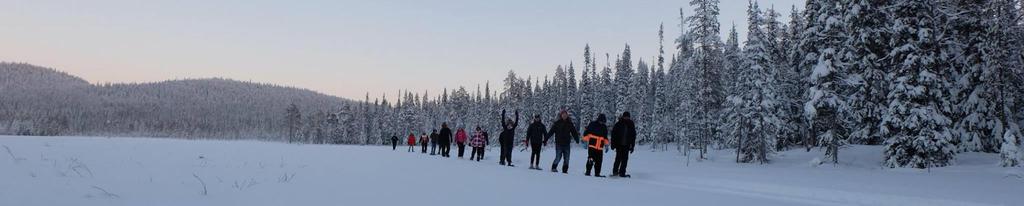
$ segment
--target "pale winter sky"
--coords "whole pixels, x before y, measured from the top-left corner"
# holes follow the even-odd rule
[[[500,1],[461,0],[425,1],[420,0],[372,1],[331,0],[327,1],[200,0],[150,1],[125,0],[121,1],[98,0],[88,1],[0,0],[0,61],[29,63],[65,71],[94,83],[115,82],[150,82],[170,79],[220,77],[300,87],[349,98],[362,99],[367,91],[373,99],[386,92],[391,99],[399,89],[429,90],[433,96],[444,87],[452,88],[462,85],[472,89],[488,80],[496,88],[510,69],[522,75],[549,76],[558,64],[581,63],[583,46],[588,43],[602,56],[598,61],[604,65],[603,53],[620,54],[625,43],[630,43],[634,59],[650,60],[657,53],[657,24],[665,22],[667,49],[679,32],[678,10],[681,6],[688,15],[693,13],[686,0],[613,1],[609,0],[534,0]],[[726,35],[733,21],[744,39],[747,0],[721,0],[722,35]],[[774,6],[786,20],[793,4],[802,9],[803,0],[760,0],[762,9]]]

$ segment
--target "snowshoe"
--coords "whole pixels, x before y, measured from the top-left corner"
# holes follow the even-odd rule
[[[600,175],[594,175],[594,177],[603,178],[607,177],[606,176]]]

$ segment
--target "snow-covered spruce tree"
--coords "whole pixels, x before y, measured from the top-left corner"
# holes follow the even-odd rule
[[[717,125],[721,122],[718,113],[725,98],[720,79],[722,65],[720,32],[718,0],[691,0],[690,5],[694,7],[695,15],[688,18],[693,24],[690,30],[693,36],[696,47],[692,59],[695,81],[698,86],[695,97],[697,109],[695,110],[697,119],[697,139],[694,143],[701,152],[700,158],[704,160],[709,145],[717,134]]]
[[[467,121],[467,117],[471,114],[469,114],[471,106],[471,97],[468,91],[462,85],[458,89],[453,92],[451,96],[450,107],[450,115],[452,119],[449,125],[454,128],[460,128],[464,129],[468,131],[473,131],[474,129]]]
[[[597,101],[599,102],[600,108],[596,113],[590,114],[580,115],[576,116],[580,118],[593,119],[597,113],[609,114],[615,111],[616,105],[616,101],[618,97],[615,88],[612,75],[612,71],[610,63],[606,63],[606,65],[601,72],[600,80],[598,85],[599,91],[596,95]],[[572,121],[575,123],[582,124],[582,122],[578,121]],[[606,58],[609,56],[606,54]]]
[[[383,94],[379,100],[379,104],[377,104],[377,115],[375,115],[375,119],[377,119],[375,126],[379,135],[386,138],[390,138],[392,136],[396,136],[400,138],[405,137],[393,130],[393,127],[391,126],[390,113],[390,102],[387,101],[386,94]]]
[[[429,132],[433,129],[439,128],[440,123],[436,122],[435,115],[433,115],[436,110],[434,105],[432,101],[430,101],[430,94],[425,90],[419,102],[418,110],[419,116],[421,122],[419,126],[421,128],[425,131]]]
[[[768,36],[765,29],[766,25],[756,2],[750,1],[748,11],[749,33],[744,49],[745,68],[739,77],[737,86],[739,93],[729,98],[734,108],[734,115],[729,116],[730,122],[735,122],[732,134],[738,137],[737,162],[744,162],[757,161],[765,164],[768,160],[768,155],[774,151],[776,138],[776,128],[779,123],[776,114],[776,93],[774,77],[771,69],[774,64],[771,56]]]
[[[636,123],[637,135],[638,140],[648,139],[649,133],[645,132],[650,128],[650,122],[647,120],[651,113],[650,108],[651,103],[649,97],[650,93],[649,66],[642,59],[638,63],[636,74],[632,76],[631,87],[633,91],[630,94],[633,103],[635,103],[633,107],[625,109],[626,111],[630,111],[634,122]],[[621,115],[621,113],[615,115]]]
[[[636,102],[633,101],[632,94],[636,92],[632,87],[632,78],[634,71],[632,65],[631,52],[627,43],[619,60],[617,60],[614,83],[614,90],[616,98],[615,101],[615,109],[610,113],[605,114],[609,116],[615,116],[616,114],[620,114],[628,109],[635,108]]]
[[[719,147],[736,148],[740,145],[738,139],[742,136],[738,134],[737,126],[741,122],[737,122],[743,116],[739,116],[740,102],[736,101],[743,92],[741,86],[742,82],[740,77],[745,71],[746,67],[743,54],[739,46],[738,33],[734,24],[727,38],[724,48],[724,67],[723,84],[727,98],[727,104],[723,106],[721,114],[723,117],[723,122],[718,130],[723,131],[717,143]],[[739,161],[738,154],[737,156],[737,163]]]
[[[327,116],[325,126],[326,144],[342,144],[343,142],[342,137],[346,136],[345,135],[344,127],[342,127],[341,116],[347,116],[348,114],[347,107],[343,107],[338,113],[331,112],[326,114]]]
[[[506,76],[503,80],[503,90],[500,95],[502,99],[500,104],[504,107],[514,107],[513,103],[521,101],[520,98],[518,78],[514,70],[509,70]]]
[[[321,111],[317,111],[306,115],[306,123],[304,124],[303,139],[300,141],[304,143],[317,144],[327,144],[328,142],[326,137],[327,130],[326,126],[327,122],[327,113]]]
[[[285,112],[285,126],[287,129],[287,136],[285,141],[290,143],[294,142],[298,139],[300,135],[300,131],[302,127],[302,121],[301,123],[302,117],[301,112],[296,104],[293,103],[288,106]]]
[[[683,61],[692,57],[695,52],[694,44],[696,40],[694,32],[690,29],[691,27],[691,18],[686,16],[682,8],[680,8],[680,22],[679,26],[681,30],[680,36],[675,39],[676,47],[676,52],[675,61]],[[691,1],[691,5],[693,4]]]
[[[360,103],[360,113],[358,127],[360,130],[362,139],[359,143],[365,145],[370,144],[374,144],[378,143],[377,140],[383,140],[385,137],[379,136],[373,131],[373,121],[372,114],[374,106],[370,102],[369,97],[369,93],[366,93],[364,101]]]
[[[413,115],[415,120],[412,126],[415,130],[420,131],[427,132],[429,135],[430,129],[427,125],[429,125],[428,119],[426,115],[426,104],[423,100],[427,99],[425,97],[421,98],[419,93],[413,93],[414,99],[414,106],[412,109]]]
[[[730,51],[734,45],[738,48],[738,39],[733,37],[735,30],[735,25],[725,45],[726,66],[735,66],[735,68],[726,68],[726,79],[727,103],[723,108],[724,121],[720,128],[723,132],[722,137],[723,141],[732,144],[736,149],[736,163],[749,162],[752,158],[751,150],[749,145],[751,141],[752,120],[754,113],[751,109],[752,99],[756,90],[754,82],[757,75],[752,73],[751,69],[754,65],[752,61],[748,61],[748,56],[740,51]],[[759,42],[760,36],[760,12],[754,2],[750,1],[748,5],[748,40],[747,51],[759,46],[750,45],[750,43]],[[736,62],[729,62],[730,55],[736,57]],[[732,55],[728,52],[738,52]]]
[[[566,89],[568,80],[567,75],[563,66],[559,64],[556,68],[554,76],[552,80],[553,88],[554,86],[555,92],[556,107],[561,108],[565,108],[567,104],[567,93]]]
[[[762,41],[765,46],[766,52],[772,64],[772,67],[781,67],[783,61],[786,57],[785,51],[781,45],[785,36],[785,25],[779,21],[780,14],[775,11],[774,6],[765,10],[762,14],[763,27],[762,30]]]
[[[658,38],[659,48],[655,66],[651,72],[649,96],[650,106],[648,110],[652,113],[648,117],[648,123],[651,126],[646,131],[648,132],[647,139],[643,139],[641,142],[649,143],[653,149],[657,148],[657,137],[662,136],[661,131],[665,128],[665,122],[659,120],[668,113],[664,108],[665,95],[664,78],[664,27],[663,23],[659,25]]]
[[[1024,152],[1020,149],[1021,142],[1015,133],[1008,130],[1003,136],[1003,141],[1000,148],[1001,166],[1006,167],[1017,167],[1021,166],[1024,161]]]
[[[846,32],[843,27],[842,14],[843,10],[838,2],[827,0],[810,0],[807,4],[808,27],[801,36],[800,48],[805,57],[799,67],[811,70],[809,78],[810,86],[807,92],[807,100],[804,105],[804,117],[809,121],[812,140],[805,140],[809,142],[814,141],[821,145],[825,148],[825,158],[837,164],[839,148],[846,143],[848,131],[847,125],[843,123],[843,113],[849,111],[848,104],[843,93],[844,79],[848,73],[846,65],[843,63],[839,52],[842,48]]]
[[[684,131],[684,126],[696,119],[683,117],[693,113],[683,111],[684,105],[692,105],[683,101],[694,101],[693,95],[684,95],[691,92],[688,75],[683,75],[687,70],[687,65],[694,52],[694,40],[690,28],[689,20],[684,14],[682,8],[680,8],[680,21],[679,26],[681,30],[680,36],[675,39],[676,49],[676,55],[673,56],[666,71],[662,69],[662,80],[659,80],[662,93],[659,97],[659,107],[662,111],[660,117],[657,121],[662,122],[662,129],[659,130],[657,136],[660,142],[666,143],[673,142],[679,145],[688,143],[690,138]]]
[[[954,121],[953,140],[958,146],[958,151],[973,152],[995,152],[999,149],[995,142],[999,142],[1002,138],[1002,134],[992,130],[996,125],[993,116],[994,108],[984,87],[988,86],[983,79],[983,71],[991,67],[995,62],[986,62],[982,52],[984,46],[991,40],[988,35],[988,28],[997,25],[990,25],[991,13],[986,12],[987,8],[991,1],[971,1],[950,0],[941,2],[947,6],[938,8],[951,15],[947,22],[942,24],[945,35],[952,37],[954,43],[942,46],[944,58],[949,58],[950,68],[942,73],[952,77],[950,88],[955,106],[950,117]],[[994,45],[996,50],[1005,49],[1000,45]]]
[[[676,143],[677,150],[681,150],[689,156],[690,146],[695,144],[698,140],[701,129],[701,122],[698,104],[698,97],[696,95],[699,88],[695,69],[693,67],[693,57],[680,61],[674,61],[672,67],[680,67],[678,76],[674,78],[677,82],[670,86],[676,87],[671,91],[674,92],[673,96],[678,98],[672,106],[671,115],[669,121],[673,122],[669,131],[673,133],[671,141]]]
[[[673,122],[662,121],[671,115],[669,107],[666,103],[669,89],[668,89],[667,84],[668,84],[665,72],[664,67],[659,67],[652,75],[652,85],[654,97],[654,108],[655,112],[651,118],[652,122],[651,137],[650,142],[653,150],[658,148],[658,146],[664,143],[666,139],[671,138],[670,127]]]
[[[785,45],[787,42],[786,25],[779,21],[780,14],[772,7],[765,11],[764,20],[764,37],[762,41],[765,46],[769,61],[767,73],[771,79],[769,85],[771,89],[769,98],[772,106],[767,109],[772,113],[774,130],[772,134],[774,139],[769,150],[774,151],[778,151],[784,149],[788,139],[784,133],[790,131],[782,130],[788,126],[790,115],[787,115],[791,110],[785,91],[789,85],[788,82],[792,79],[796,78],[789,68],[788,54],[789,50]]]
[[[945,26],[950,27],[945,31],[955,38],[955,43],[944,46],[944,54],[951,55],[952,64],[955,69],[952,92],[955,96],[954,119],[956,141],[960,151],[998,152],[1004,133],[1017,131],[1005,131],[1012,124],[1016,124],[1012,114],[1014,102],[1012,93],[1013,83],[1022,80],[1015,77],[1013,70],[1021,70],[1020,57],[1021,42],[1016,39],[1014,32],[1019,31],[1020,26],[1017,21],[1021,15],[1015,6],[1018,1],[1010,0],[989,0],[987,1],[952,1],[952,6],[946,7],[957,12],[943,12],[955,14]]]
[[[594,112],[598,105],[596,101],[595,94],[596,83],[594,80],[596,73],[592,70],[595,69],[592,54],[590,50],[589,43],[584,49],[584,69],[581,73],[581,77],[579,89],[580,97],[580,109],[573,112],[585,114]]]
[[[537,91],[538,89],[538,99],[537,106],[541,108],[542,111],[548,112],[547,118],[551,118],[553,120],[556,118],[557,114],[551,114],[551,112],[557,110],[552,102],[554,102],[554,97],[552,94],[553,88],[549,79],[546,75],[543,80],[539,85]]]
[[[782,115],[785,122],[780,129],[780,135],[787,140],[780,142],[779,145],[786,148],[797,146],[806,140],[808,124],[804,120],[802,113],[802,108],[804,101],[804,91],[808,87],[805,78],[809,76],[808,70],[804,70],[800,65],[804,56],[799,46],[801,41],[802,34],[805,29],[805,21],[801,12],[797,10],[794,4],[790,16],[790,23],[788,24],[785,37],[780,47],[786,51],[783,69],[780,73],[785,77],[777,83],[781,84],[779,88],[783,99],[780,103],[783,107],[785,112]]]
[[[492,134],[498,134],[495,132],[501,128],[500,121],[499,113],[495,109],[495,104],[496,100],[490,89],[489,82],[490,81],[486,81],[484,87],[484,96],[481,105],[482,111],[478,114],[480,114],[479,121],[483,127]],[[496,141],[491,141],[492,145],[496,143]]]
[[[942,16],[933,1],[908,0],[895,3],[891,12],[892,22],[892,50],[888,56],[894,66],[894,78],[888,95],[889,107],[882,119],[886,132],[892,137],[886,142],[884,164],[889,167],[910,167],[919,168],[940,167],[948,165],[953,161],[955,148],[951,141],[952,137],[950,130],[951,121],[941,108],[943,99],[949,98],[944,89],[947,81],[940,75],[942,68],[939,59],[943,37],[939,31]]]
[[[848,68],[848,75],[845,81],[852,85],[848,101],[851,111],[846,117],[851,125],[850,142],[858,144],[878,145],[883,143],[884,137],[878,123],[886,108],[886,97],[889,79],[887,79],[888,69],[892,67],[880,60],[888,53],[887,16],[884,12],[888,5],[885,0],[850,0],[844,2],[845,14],[842,19],[845,24],[844,30],[849,34],[849,38],[844,39],[843,46],[838,53]]]
[[[566,93],[567,103],[566,107],[573,111],[580,111],[578,92],[578,85],[575,76],[575,69],[573,63],[570,62],[569,66],[567,70],[567,79],[565,87]],[[520,129],[524,129],[527,127],[520,127]],[[524,132],[525,135],[525,129]]]

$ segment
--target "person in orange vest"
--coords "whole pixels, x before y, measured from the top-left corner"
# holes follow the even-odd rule
[[[410,133],[408,137],[408,138],[407,142],[409,146],[408,152],[415,152],[416,138],[414,134],[412,133]]]
[[[601,171],[603,159],[603,152],[608,146],[609,142],[607,138],[608,134],[606,122],[606,118],[604,114],[599,114],[596,120],[592,122],[587,126],[582,139],[588,146],[588,159],[586,165],[586,170],[585,175],[589,177],[593,168],[594,173],[594,177],[606,177],[601,175]]]

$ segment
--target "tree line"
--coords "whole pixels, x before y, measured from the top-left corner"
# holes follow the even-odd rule
[[[491,90],[490,83],[472,88],[461,87],[432,95],[427,92],[399,91],[396,102],[389,102],[387,96],[362,101],[335,113],[313,113],[303,116],[297,107],[287,111],[290,141],[379,144],[386,138],[429,131],[445,121],[456,129],[480,126],[492,130],[499,128],[497,109],[518,107],[526,116],[539,115],[552,122],[558,111],[566,108],[579,123],[601,114],[633,113],[640,134],[639,142],[657,150],[673,148],[705,159],[709,149],[736,149],[736,162],[768,163],[775,152],[792,149],[822,149],[827,160],[838,164],[840,151],[849,144],[884,145],[884,166],[923,168],[952,165],[958,152],[1002,153],[1004,166],[1020,166],[1020,141],[1024,72],[1022,11],[1020,0],[915,0],[897,1],[875,0],[808,0],[802,11],[792,6],[787,23],[780,20],[781,13],[772,7],[764,9],[754,1],[749,1],[747,39],[741,43],[734,25],[722,41],[717,0],[692,0],[693,15],[688,16],[680,9],[681,34],[674,38],[673,54],[666,59],[664,25],[657,29],[658,55],[647,60],[632,57],[628,43],[613,60],[608,53],[602,66],[588,44],[583,49],[583,64],[558,65],[550,78],[523,77],[510,70],[500,90]]]

